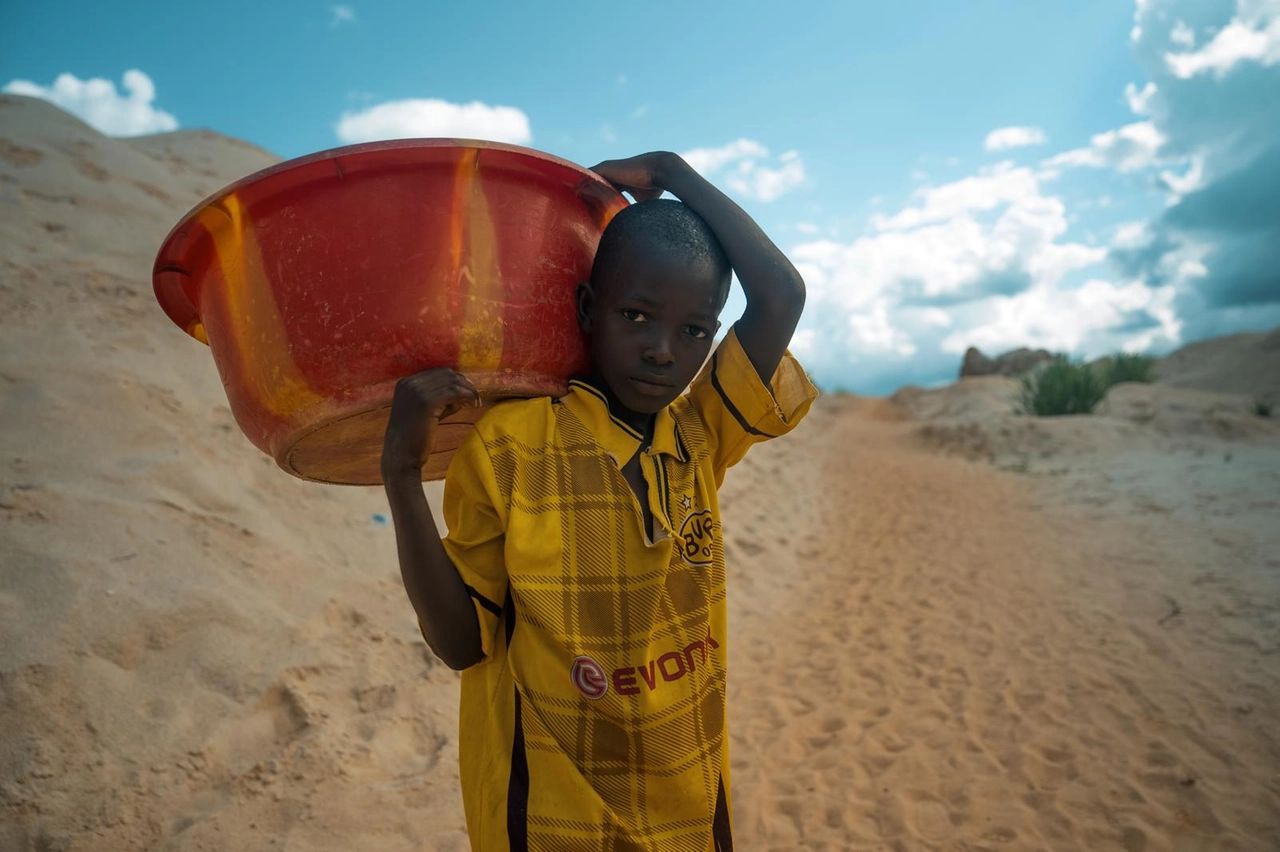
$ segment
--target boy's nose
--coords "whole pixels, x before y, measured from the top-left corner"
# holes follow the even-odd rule
[[[643,357],[648,361],[657,365],[665,365],[671,363],[674,359],[671,346],[667,335],[656,335],[650,341],[643,353]]]

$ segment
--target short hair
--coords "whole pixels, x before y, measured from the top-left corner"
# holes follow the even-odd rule
[[[617,213],[607,226],[600,241],[591,271],[591,282],[596,286],[623,261],[626,251],[633,246],[642,245],[680,256],[692,265],[708,264],[720,280],[719,303],[722,308],[729,293],[731,266],[723,249],[709,225],[688,206],[675,199],[653,199],[632,204]]]

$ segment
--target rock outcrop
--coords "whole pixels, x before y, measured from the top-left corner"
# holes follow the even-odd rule
[[[970,347],[965,354],[959,377],[994,375],[1016,377],[1031,371],[1041,363],[1051,360],[1055,355],[1043,349],[1032,350],[1025,348],[1016,349],[993,358],[988,357],[975,347]]]

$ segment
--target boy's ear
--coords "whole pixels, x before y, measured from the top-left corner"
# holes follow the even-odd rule
[[[585,281],[577,284],[576,297],[576,311],[578,323],[582,332],[589,335],[591,331],[591,310],[595,299],[595,295],[590,283]]]

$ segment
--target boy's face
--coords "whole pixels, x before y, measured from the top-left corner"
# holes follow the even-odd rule
[[[588,336],[594,372],[608,387],[616,401],[630,411],[640,414],[655,414],[676,399],[696,375],[708,355],[719,324],[717,317],[722,306],[722,281],[710,264],[693,264],[657,251],[628,251],[605,280],[579,285],[578,316],[583,332]]]

